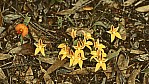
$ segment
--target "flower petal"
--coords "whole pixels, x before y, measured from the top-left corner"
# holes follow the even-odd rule
[[[77,58],[75,58],[73,62],[73,66],[79,63],[79,59]]]
[[[101,66],[103,70],[106,70],[106,64],[104,63],[102,63]]]
[[[63,43],[59,45],[58,48],[62,48],[66,47],[66,44]]]
[[[33,55],[37,55],[39,53],[40,49],[38,48],[35,49],[35,54]]]
[[[97,56],[97,52],[95,51],[91,51],[91,54],[95,56]]]
[[[42,47],[41,50],[40,50],[42,55],[45,56],[44,47]]]
[[[111,42],[113,42],[115,38],[115,35],[113,34],[111,34]]]
[[[117,32],[116,31],[115,35],[117,38],[122,39],[121,35]]]
[[[67,56],[68,55],[64,54],[63,55],[61,58],[61,60],[65,59]]]
[[[83,61],[81,60],[79,60],[79,66],[82,70]]]
[[[70,68],[73,64],[74,59],[70,58],[70,62],[69,66]]]
[[[100,68],[101,64],[99,63],[96,64],[95,72]]]

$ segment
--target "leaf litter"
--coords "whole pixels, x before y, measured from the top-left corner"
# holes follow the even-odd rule
[[[108,84],[115,83],[120,84],[124,83],[129,84],[133,84],[137,83],[142,84],[148,84],[148,78],[149,66],[148,68],[149,57],[148,52],[149,48],[148,41],[149,41],[148,34],[148,19],[148,5],[146,0],[125,0],[127,1],[119,0],[69,0],[71,1],[63,0],[53,0],[49,1],[43,0],[36,1],[36,0],[27,1],[23,1],[1,0],[4,2],[0,4],[0,68],[0,76],[1,74],[0,83],[2,82],[6,84],[19,84],[17,83],[25,84],[23,83],[34,84],[40,83],[51,84],[59,83],[68,84],[85,84],[89,83],[98,84]],[[86,46],[83,50],[85,51],[85,55],[88,59],[83,61],[82,68],[81,70],[78,65],[69,67],[69,62],[68,57],[61,61],[58,56],[60,49],[57,48],[60,43],[66,43],[72,49],[73,45],[78,43],[78,39],[82,39],[84,32],[91,34],[92,38],[99,39],[99,43],[105,45],[104,51],[107,55],[105,63],[107,67],[106,71],[101,68],[95,72],[96,60],[91,61],[87,60],[92,56]],[[121,35],[121,39],[115,38],[111,43],[110,36],[106,31],[110,30],[110,25],[114,25],[114,27],[119,27],[118,33]],[[25,24],[28,28],[28,34],[23,37],[15,31],[15,26],[18,24]],[[44,49],[44,56],[38,52],[35,56],[35,50],[37,46],[33,45],[40,39],[42,39],[42,43],[47,45]],[[71,33],[72,29],[77,30],[76,35],[78,38],[73,38],[74,42],[71,37]],[[89,49],[96,50],[92,44]],[[94,41],[90,40],[89,41],[94,43]],[[41,44],[41,42],[38,43]]]

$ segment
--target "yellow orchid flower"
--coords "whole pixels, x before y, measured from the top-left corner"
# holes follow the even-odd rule
[[[111,25],[111,27],[110,31],[107,31],[107,33],[111,34],[111,42],[113,42],[115,38],[116,37],[120,39],[122,39],[122,38],[118,31],[118,27],[116,28],[115,29],[113,25]]]
[[[65,59],[69,54],[70,48],[65,44],[63,43],[61,44],[57,47],[62,49],[61,50],[59,53],[59,56],[62,55],[61,60]]]
[[[105,63],[106,61],[105,56],[106,58],[106,53],[105,53],[102,51],[98,49],[97,51],[91,51],[92,56],[93,55],[90,59],[90,61],[94,58],[98,63],[96,64],[95,73],[101,66],[103,70],[106,70],[106,64]]]
[[[85,53],[80,53],[76,56],[75,57],[73,62],[73,66],[77,64],[79,64],[79,66],[82,70],[83,60],[84,60],[88,59],[83,56],[85,55],[81,55]]]
[[[84,39],[89,40],[89,39],[94,40],[94,38],[92,38],[90,33],[86,32],[88,33],[83,32],[84,34]]]
[[[43,44],[42,39],[39,39],[38,44],[35,43],[34,45],[36,46],[35,53],[36,56],[40,51],[42,55],[45,56],[44,48],[46,47],[46,44]]]
[[[77,30],[72,29],[71,36],[73,39],[76,37],[76,32]]]
[[[70,50],[69,55],[66,57],[70,58],[70,62],[69,67],[71,67],[72,66],[74,61],[75,55],[73,51],[74,50]]]
[[[84,51],[83,50],[85,46],[85,42],[84,42],[81,40],[80,39],[77,43],[77,46],[73,46],[75,50],[75,56],[73,64],[73,66],[77,64],[79,64],[79,66],[82,70],[83,60],[85,60],[86,59],[84,55]]]
[[[90,41],[86,41],[86,39],[83,40],[85,46],[90,49],[91,52],[92,48],[89,46],[92,45],[94,44]]]
[[[96,40],[98,41],[94,42],[95,51],[97,49],[98,49],[102,51],[104,51],[103,48],[106,48],[105,45],[99,43],[99,39]]]
[[[77,54],[81,54],[82,57],[84,57],[84,51],[83,50],[85,46],[84,42],[81,40],[80,39],[77,43],[77,46],[73,46],[75,50],[75,57],[79,55]]]
[[[96,64],[95,73],[101,66],[103,70],[106,70],[105,58],[102,58],[102,60],[97,59],[95,60],[99,63]]]

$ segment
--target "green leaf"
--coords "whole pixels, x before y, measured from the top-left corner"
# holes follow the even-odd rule
[[[66,18],[74,25],[75,25],[71,18],[67,15],[65,15]]]
[[[74,47],[75,45],[76,47],[78,40],[74,40],[73,43]]]
[[[121,50],[121,47],[119,50],[113,53],[109,54],[108,55],[106,61],[107,61],[113,58],[118,56]]]
[[[23,38],[21,34],[20,38],[21,46],[23,43]]]
[[[100,21],[98,21],[93,24],[94,26],[98,25],[99,26],[104,26],[102,27],[107,28],[107,25]]]
[[[28,24],[30,21],[31,17],[26,16],[24,20],[23,24],[28,25]]]
[[[149,73],[149,68],[147,68],[141,71],[143,73]]]

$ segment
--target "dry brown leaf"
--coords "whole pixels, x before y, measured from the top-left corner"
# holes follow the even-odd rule
[[[22,48],[21,47],[21,46],[17,47],[16,47],[10,50],[9,53],[14,54],[16,54],[20,52]]]
[[[0,27],[2,27],[3,21],[1,10],[0,11]]]
[[[133,50],[131,49],[130,53],[137,54],[144,54],[146,52],[139,50]]]
[[[7,80],[6,76],[1,68],[0,69],[0,83],[4,84],[8,84],[8,80]]]
[[[148,12],[149,10],[149,5],[145,5],[147,6],[142,6],[135,9],[136,11],[141,12]]]
[[[67,59],[62,60],[58,59],[53,63],[54,64],[50,66],[47,70],[47,74],[50,74],[57,69],[61,67],[65,64],[66,60]]]
[[[81,35],[85,34],[82,32],[84,32],[88,33],[93,34],[93,30],[88,28],[84,28],[76,27],[71,27],[66,30],[66,31],[69,36],[70,34],[72,30],[72,29],[77,30],[76,35],[80,35],[83,34]]]
[[[50,64],[52,64],[56,61],[57,57],[50,57],[52,58],[46,57],[38,57],[37,59],[42,62]]]
[[[128,79],[128,84],[135,84],[135,80],[137,75],[140,73],[141,67],[141,65],[138,69],[134,69],[130,75]]]
[[[86,3],[90,0],[79,0],[75,5],[73,8],[65,10],[63,10],[55,14],[61,15],[64,15],[73,14]]]
[[[44,67],[40,66],[42,72],[45,73],[43,77],[46,84],[54,84],[54,83],[49,75],[48,75],[46,70],[42,68]]]
[[[26,74],[25,79],[27,84],[31,84],[33,79],[34,79],[33,72],[31,68],[31,66],[30,66],[27,71]]]
[[[126,82],[124,78],[121,76],[126,76],[127,75],[126,72],[126,68],[127,68],[129,63],[129,59],[128,59],[122,54],[120,54],[118,58],[118,60],[117,64],[120,70],[123,70],[121,71],[122,75],[119,73],[119,71],[117,71],[117,74],[120,74],[118,75],[116,75],[116,80],[117,84],[121,84],[122,82]]]
[[[128,0],[124,2],[124,6],[129,6],[133,4],[136,0]]]
[[[48,74],[45,74],[43,77],[46,84],[54,84],[54,83],[51,78]]]
[[[0,69],[0,79],[5,79],[6,77],[6,76],[1,68]]]
[[[82,71],[81,69],[77,69],[73,71],[71,73],[67,73],[72,75],[79,74],[89,74],[91,72],[95,72],[95,67],[85,67],[87,68],[82,68]]]
[[[12,55],[0,53],[0,60],[5,60],[10,58],[13,57]]]

